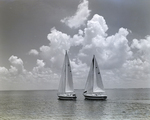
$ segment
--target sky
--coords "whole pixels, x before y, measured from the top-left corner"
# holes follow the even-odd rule
[[[150,17],[150,6],[149,8],[150,1],[146,0],[71,0],[0,0],[0,90],[41,90],[58,89],[59,80],[65,52],[67,49],[70,60],[73,75],[74,89],[84,89],[89,69],[93,54],[95,55],[100,69],[103,82],[106,89],[111,88],[150,88],[150,23],[149,25]]]

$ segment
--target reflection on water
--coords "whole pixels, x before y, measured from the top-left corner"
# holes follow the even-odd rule
[[[94,115],[95,120],[96,119],[102,118],[102,115],[103,117],[106,113],[105,112],[107,101],[102,101],[94,100],[96,101],[89,100],[85,100],[84,103],[85,110],[88,117],[88,118],[92,119]]]
[[[134,120],[141,120],[145,119],[149,120],[150,118],[150,94],[149,89],[131,89],[127,90],[107,90],[107,93],[108,97],[107,101],[100,101],[84,100],[84,97],[82,96],[82,92],[81,90],[77,90],[77,100],[75,101],[69,101],[62,100],[62,101],[57,99],[57,91],[14,91],[0,92],[0,120],[54,120],[52,119],[57,120],[63,119],[61,120],[72,120],[76,119],[81,120],[85,119],[88,120],[119,120],[123,119]]]
[[[71,118],[75,117],[76,105],[76,101],[68,101],[62,100],[64,101],[59,101],[58,104],[58,113],[60,116],[58,117],[63,118],[70,117]]]

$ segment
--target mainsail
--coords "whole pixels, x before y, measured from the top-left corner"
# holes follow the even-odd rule
[[[66,85],[65,92],[73,92],[74,91],[73,87],[73,83],[72,74],[71,68],[68,55],[67,56],[67,51],[66,53]]]
[[[58,94],[60,94],[73,93],[74,91],[73,84],[72,73],[70,64],[69,59],[67,52],[66,52],[63,66],[61,75],[59,87],[58,92]]]
[[[94,55],[94,64],[95,72],[95,76],[94,81],[95,79],[94,83],[93,92],[104,92],[104,89],[102,80],[99,68],[95,57]]]
[[[87,80],[85,87],[85,91],[87,91],[89,93],[93,93],[93,85],[94,75],[94,71],[93,73],[94,69],[94,59],[92,59],[92,63],[91,64],[90,69]]]
[[[87,80],[85,88],[85,91],[88,93],[97,93],[104,92],[104,89],[102,81],[101,76],[97,62],[95,56],[93,56],[92,62],[90,68],[90,69]]]

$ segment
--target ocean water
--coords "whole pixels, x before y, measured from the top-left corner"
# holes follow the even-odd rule
[[[82,94],[83,90],[76,90],[77,96],[77,100],[75,101],[61,101],[57,99],[57,91],[53,90],[41,91],[1,91],[0,94],[0,120],[150,120],[150,89],[108,89],[110,90],[106,90],[107,96],[108,94],[108,98],[106,101],[102,101],[94,100],[96,101],[88,100],[84,100],[84,98]]]

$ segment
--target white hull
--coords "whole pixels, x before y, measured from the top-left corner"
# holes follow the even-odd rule
[[[75,100],[77,98],[75,94],[64,94],[62,95],[58,95],[58,99],[61,100]]]
[[[84,94],[85,99],[94,100],[106,100],[107,99],[107,95],[103,95],[93,94]]]

